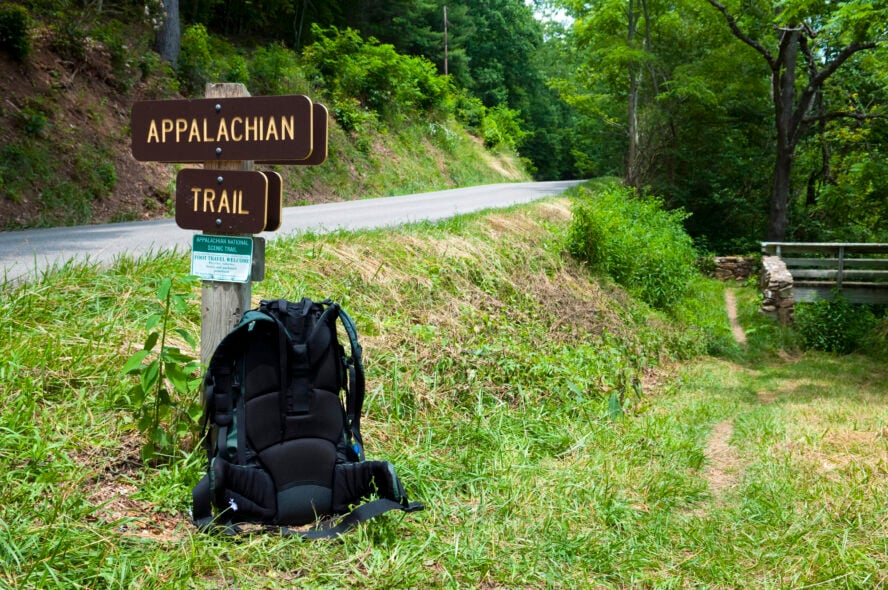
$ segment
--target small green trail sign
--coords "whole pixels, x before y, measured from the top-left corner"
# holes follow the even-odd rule
[[[249,283],[251,275],[253,256],[253,239],[248,237],[196,234],[193,238],[192,249],[191,274],[208,281],[243,283]]]

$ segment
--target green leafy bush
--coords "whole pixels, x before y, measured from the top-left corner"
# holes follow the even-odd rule
[[[88,35],[87,31],[79,21],[68,18],[64,18],[51,26],[52,35],[50,39],[50,46],[53,51],[63,58],[72,62],[81,63],[85,62],[87,55],[88,39]]]
[[[308,79],[328,94],[336,111],[337,104],[356,99],[362,108],[378,113],[382,119],[393,120],[420,111],[444,110],[452,93],[449,81],[438,75],[435,66],[425,58],[398,54],[392,45],[379,43],[374,37],[364,41],[355,30],[322,29],[315,24],[312,31],[316,41],[304,51]]]
[[[137,426],[146,439],[141,450],[142,459],[151,461],[176,456],[180,441],[190,433],[202,414],[202,408],[195,393],[200,382],[200,362],[174,344],[174,337],[183,340],[194,350],[197,346],[197,339],[185,329],[172,329],[175,317],[185,314],[191,302],[193,277],[189,277],[175,288],[171,279],[164,278],[158,287],[156,310],[146,321],[147,338],[142,349],[131,355],[124,365],[123,373],[136,376],[138,380],[129,391],[129,402],[132,406]]]
[[[481,125],[482,137],[486,146],[490,148],[501,147],[507,147],[513,149],[522,142],[528,134],[521,127],[520,112],[501,105],[489,109],[485,109]]]
[[[161,58],[159,54],[153,51],[144,51],[139,58],[138,68],[145,86],[145,94],[148,99],[165,99],[175,97],[180,91],[180,84],[173,66]]]
[[[877,324],[875,316],[869,307],[851,303],[839,293],[834,293],[831,299],[824,299],[813,302],[800,302],[795,305],[794,324],[806,348],[829,352],[846,353],[854,351],[868,334]]]
[[[193,96],[203,92],[204,85],[211,79],[212,57],[210,50],[209,34],[203,25],[197,24],[186,28],[182,35],[180,53],[178,59],[178,76],[181,90],[184,94]]]
[[[631,190],[615,185],[595,192],[585,189],[581,190],[573,211],[573,219],[568,235],[568,250],[576,257],[609,276],[653,307],[667,310],[682,299],[696,273],[694,266],[696,255],[691,238],[684,230],[682,222],[686,215],[683,211],[666,211],[658,199],[636,197]]]
[[[299,67],[296,54],[280,44],[272,44],[265,47],[261,47],[254,52],[249,63],[249,72],[251,84],[250,92],[256,95],[283,95],[299,93],[296,86],[302,79],[301,71]]]
[[[31,49],[30,30],[30,17],[26,8],[18,4],[4,3],[0,5],[0,48],[6,51],[16,60],[23,61],[29,54]]]
[[[237,52],[233,46],[222,40],[211,36],[203,25],[196,24],[186,28],[182,35],[181,48],[178,60],[178,75],[181,91],[190,96],[203,96],[206,83],[242,83],[249,86],[250,72],[245,58]]]

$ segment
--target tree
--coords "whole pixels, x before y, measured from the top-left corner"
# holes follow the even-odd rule
[[[162,59],[176,66],[181,46],[181,36],[179,6],[179,0],[161,0],[163,8],[163,16],[161,24],[157,31],[155,41],[155,49]]]
[[[818,107],[826,83],[842,66],[858,53],[875,48],[884,40],[886,8],[884,2],[811,3],[803,1],[793,2],[768,2],[758,5],[759,11],[744,11],[759,18],[744,26],[731,11],[717,0],[708,0],[723,16],[734,36],[757,52],[766,62],[770,71],[776,140],[772,190],[769,207],[767,237],[769,241],[785,240],[788,224],[788,210],[792,193],[792,170],[796,150],[805,132],[813,122],[855,115]],[[758,29],[758,36],[749,29]]]

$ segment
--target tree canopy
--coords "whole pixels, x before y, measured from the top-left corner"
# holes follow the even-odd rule
[[[539,179],[617,176],[640,196],[655,195],[671,209],[684,209],[683,222],[700,248],[718,251],[754,251],[762,239],[888,241],[888,126],[886,106],[888,99],[888,0],[595,0],[453,0],[330,0],[161,0],[149,5],[153,47],[176,68],[180,92],[198,94],[207,79],[249,82],[256,93],[321,92],[331,103],[333,115],[344,130],[357,131],[367,124],[391,125],[423,113],[432,118],[455,117],[491,145],[515,149]],[[123,22],[145,19],[145,5],[134,0],[109,0],[77,6],[57,0],[28,0],[28,9],[52,15],[63,40],[88,21],[73,13],[93,11],[99,24],[111,16]],[[555,13],[567,16],[555,21],[542,16]],[[177,6],[181,28],[172,22]]]

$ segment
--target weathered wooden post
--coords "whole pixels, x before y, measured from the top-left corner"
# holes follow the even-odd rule
[[[244,283],[236,282],[203,281],[201,292],[201,318],[200,361],[206,367],[216,347],[223,338],[236,324],[243,313],[251,307],[251,281],[255,278],[251,276],[250,280]],[[245,86],[238,83],[207,83],[205,89],[205,98],[230,98],[251,96]],[[206,161],[203,169],[224,170],[253,170],[253,161],[247,160]],[[253,266],[264,268],[264,248],[260,249],[261,260],[257,260],[257,254],[254,241]]]

